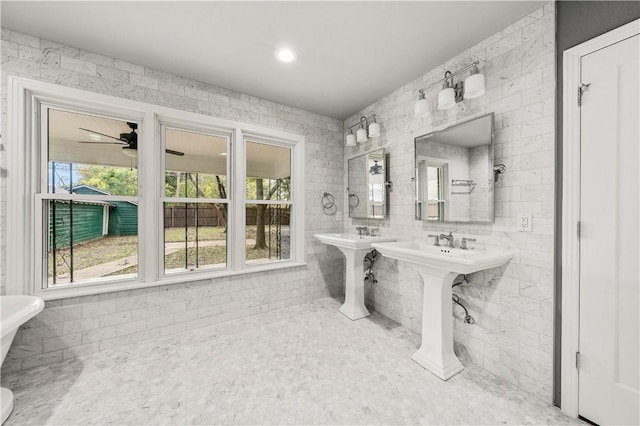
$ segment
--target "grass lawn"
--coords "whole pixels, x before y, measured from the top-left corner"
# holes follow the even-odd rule
[[[137,236],[104,236],[104,237],[75,245],[73,249],[73,267],[75,271],[135,255],[137,254]],[[70,272],[70,248],[56,249],[56,275],[61,276],[67,276]],[[50,278],[53,274],[53,253],[49,251],[48,258],[48,275]]]
[[[73,251],[74,272],[137,254],[137,236],[107,236],[75,245]],[[226,245],[218,246],[201,246],[198,250],[198,260],[199,266],[226,264]],[[185,254],[189,260],[188,268],[195,268],[195,248],[188,248],[186,252],[182,249],[165,256],[165,269],[176,269],[185,267]],[[199,227],[198,232],[198,240],[202,242],[213,241],[226,241],[226,233],[224,227]],[[61,277],[69,275],[70,253],[69,248],[56,250],[56,274]],[[179,243],[185,241],[185,228],[167,228],[164,235],[166,243]],[[269,259],[269,249],[254,249],[253,241],[246,245],[246,256],[248,260]],[[125,274],[137,272],[137,265],[133,265],[127,268],[108,274],[108,276]],[[256,240],[256,226],[246,226],[246,240]],[[189,241],[194,241],[196,235],[194,226],[186,229]],[[275,228],[272,228],[271,239],[274,250],[271,255],[274,256],[276,235]],[[50,252],[48,258],[49,265],[48,274],[52,276],[52,253]],[[265,228],[267,243],[269,245],[269,228]]]
[[[198,227],[198,240],[225,240],[226,236],[225,227]],[[179,242],[185,240],[185,228],[164,228],[165,242]],[[186,232],[189,240],[195,240],[196,232],[196,227],[188,227]]]

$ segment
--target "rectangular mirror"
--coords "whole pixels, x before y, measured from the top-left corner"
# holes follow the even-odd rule
[[[465,222],[490,223],[494,221],[493,192],[494,188],[493,167],[493,113],[452,126],[443,130],[420,136],[415,139],[415,197],[416,219],[443,222]]]
[[[387,207],[387,167],[385,153],[384,149],[380,149],[348,160],[348,183],[349,217],[353,218],[374,219],[381,219],[385,218]]]

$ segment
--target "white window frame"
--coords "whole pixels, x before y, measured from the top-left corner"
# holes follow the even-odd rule
[[[164,260],[164,246],[163,235],[165,231],[164,226],[164,203],[179,203],[218,204],[222,203],[227,205],[227,228],[232,230],[235,225],[234,220],[234,206],[229,195],[232,191],[228,188],[227,199],[176,197],[165,197],[166,162],[162,161],[160,176],[161,180],[158,228],[160,254],[161,260],[158,264],[158,276],[169,278],[201,272],[205,272],[205,269],[194,271],[183,271],[166,274]],[[226,176],[228,186],[233,186],[233,173],[231,149],[234,135],[231,130],[208,125],[204,122],[190,122],[169,117],[163,117],[158,120],[161,142],[160,153],[164,161],[166,145],[166,129],[172,129],[189,132],[225,137],[227,141]],[[233,245],[232,240],[233,235],[229,232],[226,239],[227,245],[227,252],[226,267],[214,269],[217,271],[233,270],[232,254],[229,248]]]
[[[93,115],[117,120],[142,122],[143,116],[139,114],[123,115],[121,111],[114,111],[110,109],[85,109],[72,102],[49,100],[40,99],[34,106],[40,124],[38,133],[32,141],[34,149],[38,151],[36,162],[30,166],[40,171],[35,173],[39,180],[38,188],[34,196],[34,204],[32,208],[34,212],[34,258],[40,253],[44,253],[45,247],[47,247],[48,227],[48,221],[44,221],[45,201],[69,201],[69,203],[87,201],[126,201],[140,204],[141,179],[138,178],[137,196],[108,195],[104,193],[99,195],[49,193],[48,154],[48,111],[52,110]],[[33,282],[33,294],[37,294],[49,289],[47,285],[43,290],[43,282],[47,280],[48,271],[43,262],[35,261],[33,265],[35,274]],[[140,270],[137,278],[127,277],[102,279],[98,278],[90,282],[68,284],[67,286],[95,285],[104,282],[116,283],[136,281],[140,276]],[[139,177],[145,167],[144,162],[140,161],[136,168]],[[108,225],[108,213],[103,219],[103,232]],[[138,238],[138,258],[141,259],[142,246]]]
[[[302,266],[306,265],[304,249],[304,205],[305,136],[264,127],[86,91],[19,77],[7,76],[7,163],[9,172],[7,178],[7,246],[6,294],[33,294],[48,300],[149,287]],[[138,149],[139,185],[145,191],[139,191],[139,270],[137,279],[75,285],[43,289],[37,274],[41,273],[43,264],[42,243],[44,233],[36,233],[42,226],[42,209],[37,208],[39,191],[42,186],[40,169],[40,118],[38,112],[40,102],[63,106],[88,113],[101,113],[110,117],[134,118],[141,123],[140,134],[141,142]],[[231,134],[231,162],[227,177],[230,184],[228,199],[230,210],[235,212],[244,211],[245,201],[245,188],[240,184],[244,177],[244,144],[235,141],[243,141],[246,134],[288,145],[292,148],[292,198],[296,205],[291,218],[291,256],[289,260],[257,265],[245,265],[244,258],[244,239],[244,215],[230,214],[228,245],[232,259],[225,270],[204,270],[166,276],[160,273],[160,265],[164,266],[164,254],[161,217],[163,193],[164,169],[162,158],[164,147],[160,140],[160,123],[190,129],[199,128],[216,129]],[[78,194],[73,199],[84,198]],[[37,273],[36,264],[41,264]]]
[[[294,170],[296,162],[294,159],[295,142],[279,139],[275,139],[267,135],[248,132],[244,132],[242,139],[241,148],[243,152],[243,159],[236,186],[239,187],[242,192],[243,205],[238,218],[241,223],[240,228],[244,234],[246,227],[246,208],[248,204],[278,205],[276,204],[289,205],[294,212],[290,217],[290,236],[294,235],[293,228],[301,226],[295,223],[298,219],[295,213],[298,208],[296,200],[301,194],[301,186]],[[255,200],[246,199],[246,146],[247,142],[266,144],[291,149],[291,169],[290,200]],[[234,267],[250,270],[258,270],[267,265],[276,265],[280,263],[289,262],[290,259],[279,260],[256,264],[247,263],[246,258],[246,249],[243,244],[242,247],[238,247],[234,257],[239,261]],[[295,239],[291,238],[290,243],[291,245],[290,252],[292,256],[296,249],[300,247]],[[241,249],[242,254],[238,253]]]

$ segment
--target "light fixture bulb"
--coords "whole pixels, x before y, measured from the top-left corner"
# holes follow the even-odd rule
[[[356,136],[352,133],[350,132],[346,137],[346,146],[350,146],[351,147],[356,145]]]
[[[288,48],[281,48],[277,50],[276,49],[275,55],[278,60],[285,63],[290,63],[295,61],[296,60],[296,56],[294,52],[290,49]]]
[[[438,104],[437,106],[438,110],[444,110],[452,108],[456,105],[455,98],[455,93],[454,88],[448,87],[441,90],[438,94]]]
[[[376,122],[374,122],[369,125],[369,137],[373,138],[377,138],[380,136],[381,132],[380,125]]]
[[[419,90],[419,97],[418,101],[414,104],[414,118],[422,118],[430,116],[429,103],[425,98],[425,95],[423,90]]]
[[[479,73],[472,74],[465,79],[464,90],[464,99],[472,99],[477,98],[483,95],[486,91],[485,86],[485,79],[484,75]]]
[[[360,143],[366,142],[368,138],[366,129],[362,128],[361,128],[357,130],[356,135],[357,142]]]
[[[128,146],[126,146],[122,148],[122,152],[129,157],[133,158],[137,158],[137,149],[134,149]]]

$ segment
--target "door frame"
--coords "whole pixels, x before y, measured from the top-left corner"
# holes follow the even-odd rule
[[[578,88],[581,83],[581,57],[636,35],[640,34],[640,18],[563,52],[563,152],[562,189],[562,281],[561,368],[561,411],[572,417],[577,417],[579,413],[579,373],[576,367],[576,354],[579,349],[579,308],[580,304],[579,271],[579,259],[580,249],[578,233],[578,223],[580,216],[580,109],[578,105]]]

